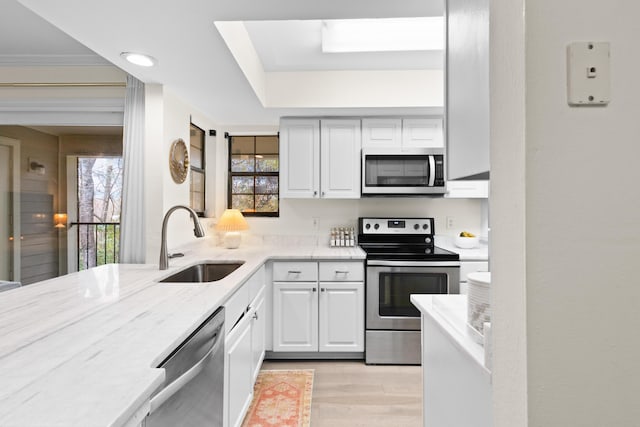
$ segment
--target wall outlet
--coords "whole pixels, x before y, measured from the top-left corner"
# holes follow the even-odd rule
[[[447,217],[446,218],[446,225],[447,229],[451,229],[454,228],[455,224],[454,217],[450,216],[449,216]]]

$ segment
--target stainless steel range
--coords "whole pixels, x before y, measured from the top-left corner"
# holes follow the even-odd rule
[[[359,244],[366,253],[366,315],[365,360],[366,364],[420,364],[421,347],[420,334],[420,313],[410,302],[410,294],[459,294],[460,266],[458,254],[434,246],[434,218],[359,218]]]

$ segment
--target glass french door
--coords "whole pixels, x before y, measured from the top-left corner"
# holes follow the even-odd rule
[[[123,165],[122,157],[88,157],[74,156],[67,160],[69,174],[72,178],[68,184],[68,210],[70,214],[70,226],[68,234],[69,249],[68,254],[68,265],[69,271],[78,271],[105,264],[119,262],[119,244]]]

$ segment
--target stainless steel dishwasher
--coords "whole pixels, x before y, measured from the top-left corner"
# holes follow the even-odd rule
[[[146,427],[203,427],[207,426],[218,427],[223,426],[224,360],[224,309],[222,306],[212,315],[158,366],[165,369],[166,376],[164,386],[153,395],[150,402],[150,412],[145,421]]]

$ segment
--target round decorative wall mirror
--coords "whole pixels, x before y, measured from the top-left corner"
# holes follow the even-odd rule
[[[183,139],[177,139],[172,143],[169,155],[169,163],[172,179],[179,184],[185,182],[189,169],[189,152]]]

